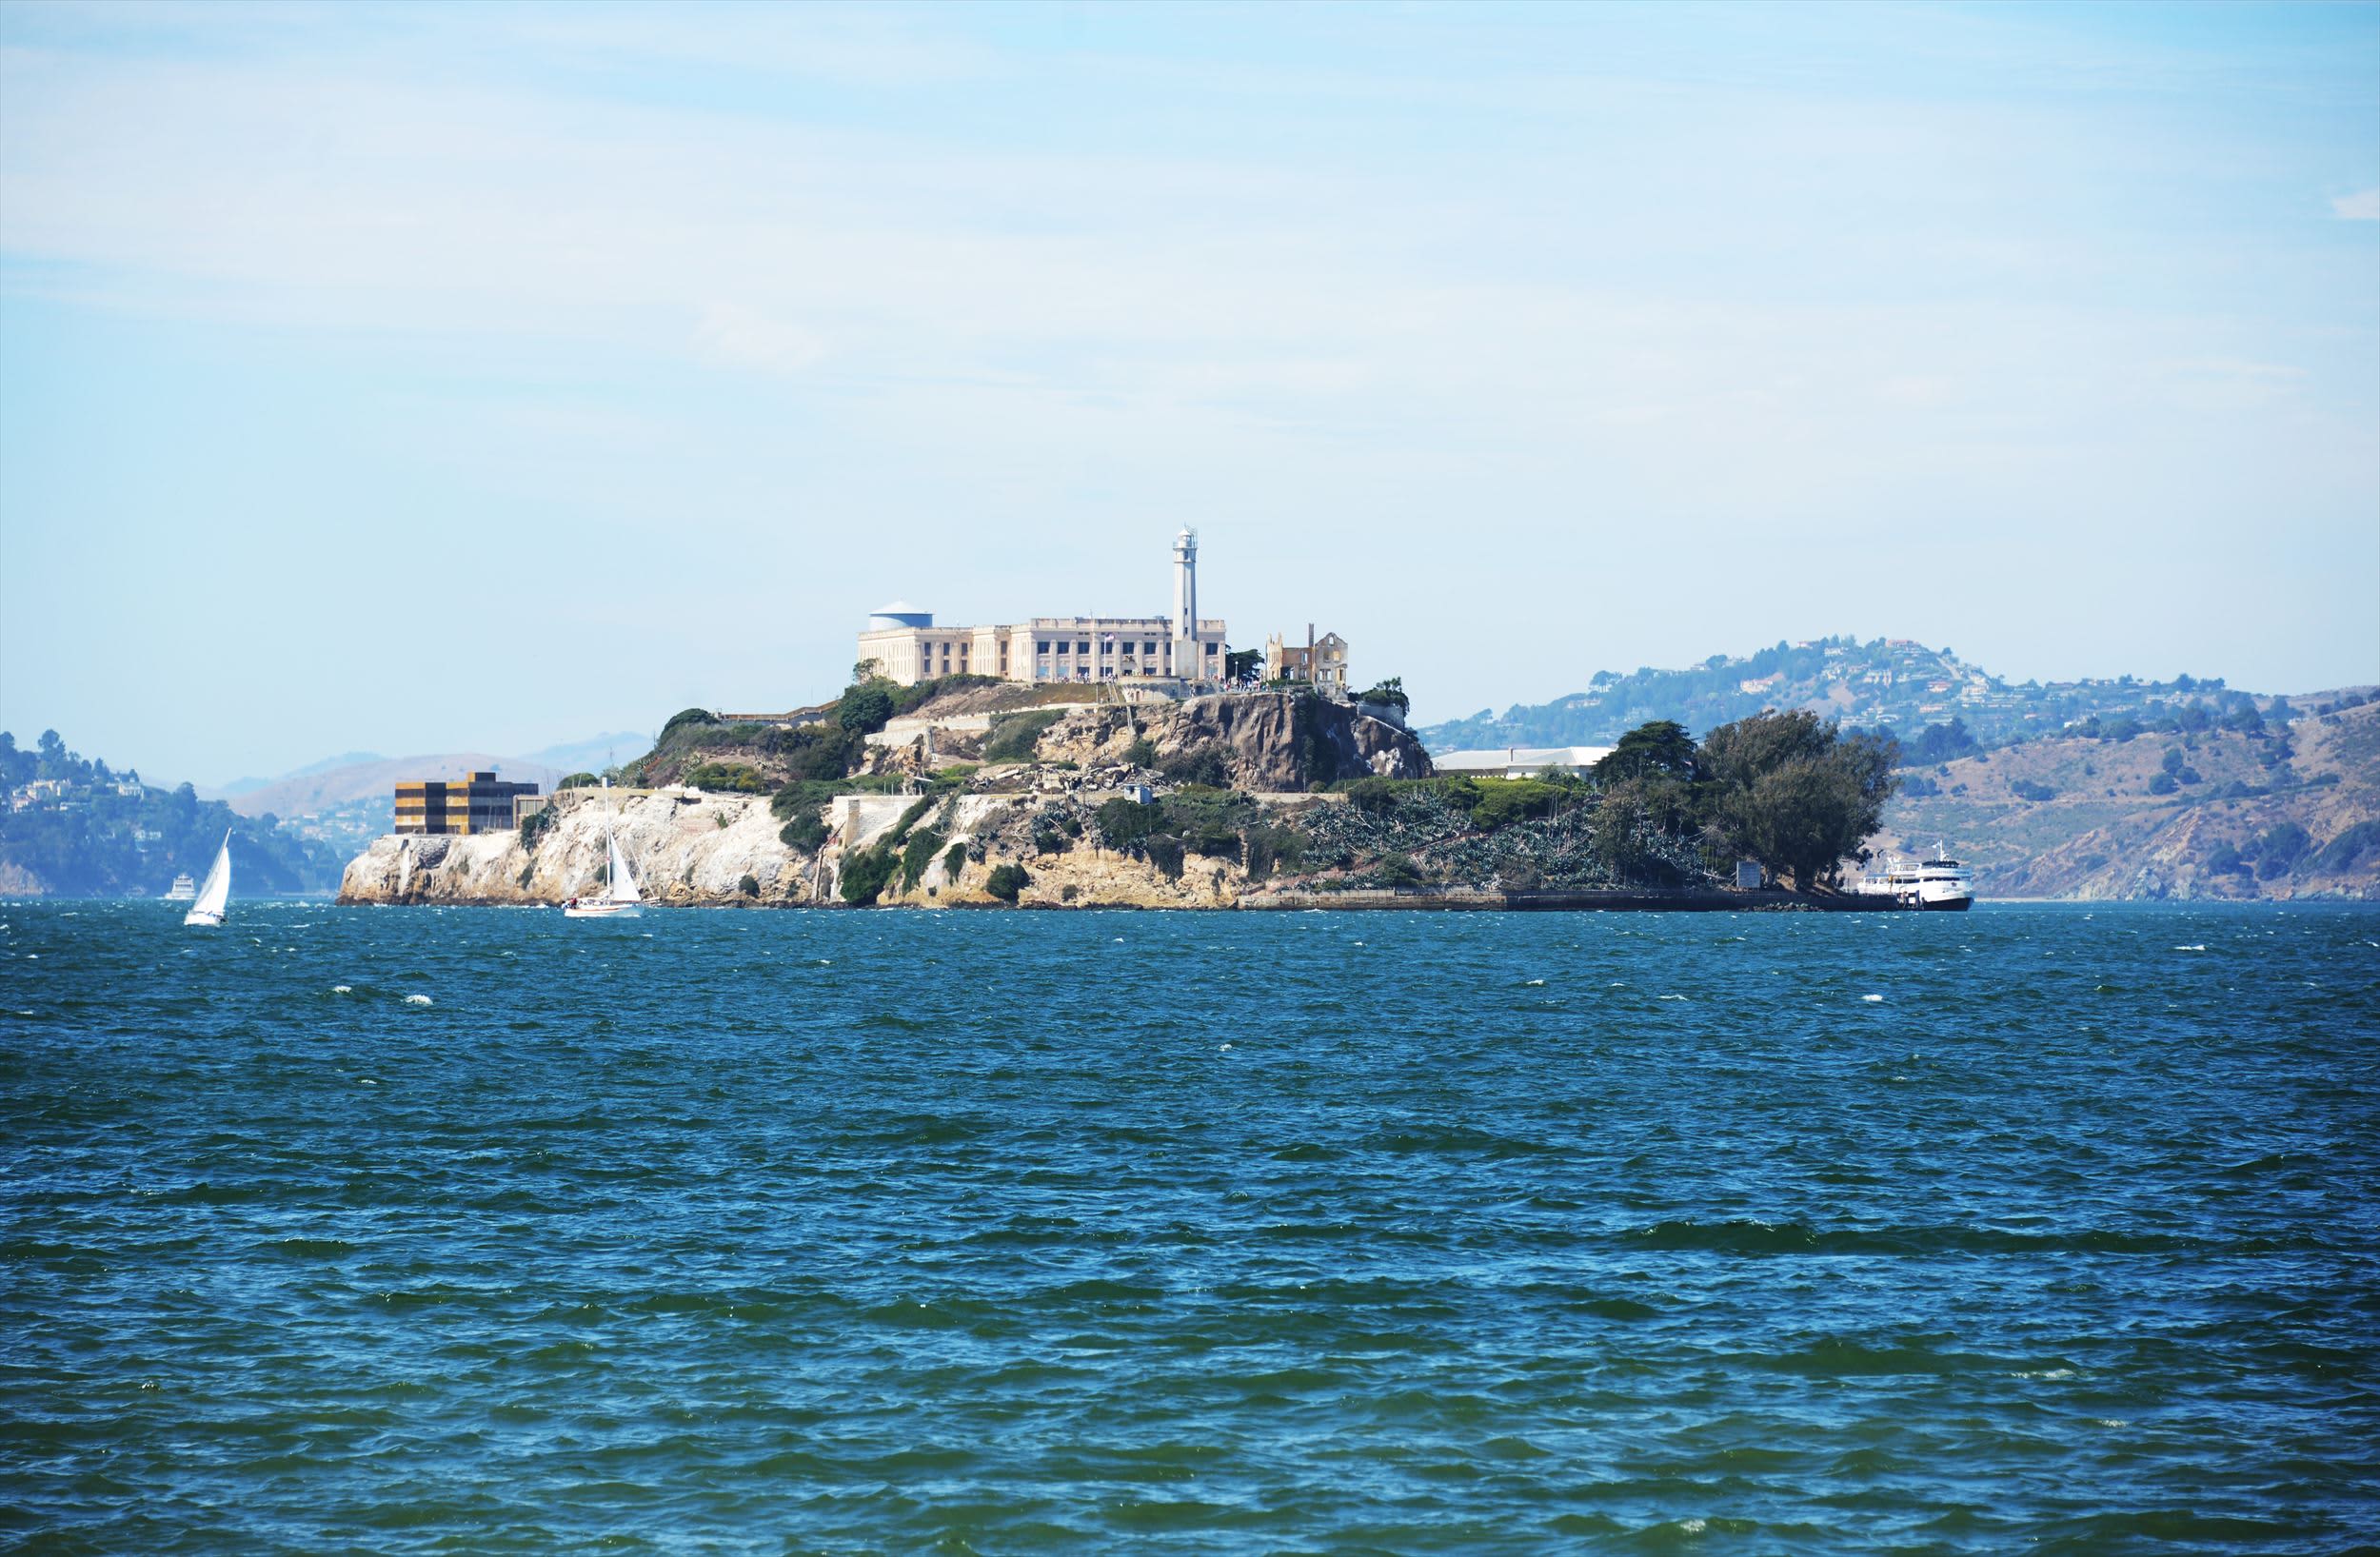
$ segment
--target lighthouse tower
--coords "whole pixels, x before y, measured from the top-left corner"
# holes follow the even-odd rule
[[[1172,665],[1174,675],[1184,680],[1198,677],[1201,663],[1197,635],[1199,627],[1197,595],[1197,537],[1194,529],[1184,527],[1176,538],[1173,547],[1175,583],[1172,630]]]

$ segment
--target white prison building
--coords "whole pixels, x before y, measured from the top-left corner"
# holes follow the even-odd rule
[[[876,610],[858,639],[858,660],[874,662],[881,674],[902,685],[948,675],[972,674],[1022,682],[1097,682],[1155,680],[1215,681],[1222,677],[1226,622],[1197,616],[1196,531],[1184,528],[1174,542],[1174,611],[1170,617],[1078,616],[1036,618],[1010,625],[937,627],[931,612],[899,600]]]

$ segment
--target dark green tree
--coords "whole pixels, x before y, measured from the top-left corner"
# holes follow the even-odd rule
[[[1789,876],[1803,892],[1835,883],[1841,860],[1854,855],[1879,825],[1882,807],[1895,787],[1892,770],[1899,754],[1891,738],[1864,732],[1847,734],[1807,711],[1763,714],[1718,727],[1702,743],[1702,763],[1716,787],[1706,809],[1727,842],[1777,876]]]
[[[1612,752],[1593,766],[1594,778],[1607,782],[1662,777],[1692,781],[1699,777],[1697,745],[1683,724],[1666,719],[1648,722],[1623,734]]]

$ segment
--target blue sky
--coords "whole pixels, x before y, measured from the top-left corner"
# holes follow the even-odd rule
[[[1593,675],[1834,632],[1918,637],[2015,678],[2186,671],[2291,692],[2380,678],[2380,7],[913,7],[42,6],[0,7],[0,723],[170,778],[275,772],[342,749],[525,751],[702,705],[781,707],[832,692],[867,608],[902,595],[956,621],[1165,608],[1170,533],[1200,527],[1203,604],[1247,644],[1313,621],[1354,642],[1359,676],[1402,674],[1425,719],[1561,695]]]

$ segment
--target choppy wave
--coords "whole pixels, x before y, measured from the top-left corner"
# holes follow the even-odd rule
[[[2380,1100],[2370,910],[1983,908],[1971,916],[1692,917],[1139,916],[1117,916],[648,913],[638,936],[587,936],[555,916],[323,909],[274,921],[288,947],[183,936],[163,916],[12,905],[0,923],[0,1390],[13,1521],[71,1550],[751,1550],[2342,1552],[2380,1527],[2363,1421],[2380,1401]]]

